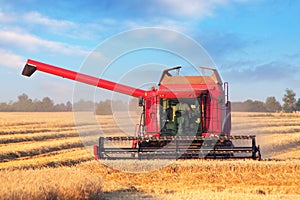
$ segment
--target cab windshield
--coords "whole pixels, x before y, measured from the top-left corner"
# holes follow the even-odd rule
[[[205,115],[206,109],[205,105],[200,97],[196,98],[174,98],[170,99],[164,98],[160,100],[160,118],[161,136],[173,136],[178,135],[197,136],[201,136],[202,132],[205,127],[204,126]]]

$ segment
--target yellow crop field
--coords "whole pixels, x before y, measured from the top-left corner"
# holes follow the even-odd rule
[[[102,162],[95,161],[89,151],[84,147],[78,130],[88,132],[85,142],[92,144],[99,136],[95,129],[95,125],[88,121],[75,124],[72,113],[0,113],[0,199],[243,199],[300,199],[300,114],[262,113],[232,113],[232,135],[256,135],[262,152],[263,161],[245,160],[178,160],[161,167],[162,161],[152,160],[122,160]],[[117,126],[112,116],[96,116],[103,130],[109,135],[123,135],[122,131]]]

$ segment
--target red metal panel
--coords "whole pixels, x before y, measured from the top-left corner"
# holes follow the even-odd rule
[[[145,109],[146,129],[146,133],[149,134],[156,134],[160,132],[159,127],[158,121],[159,117],[158,115],[159,113],[159,106],[156,94],[145,99]]]
[[[200,94],[205,93],[208,91],[206,90],[202,90],[196,89],[194,90],[171,90],[173,91],[167,90],[159,90],[158,92],[158,96],[161,98],[196,98],[200,96]]]
[[[93,146],[94,159],[97,160],[99,159],[98,154],[98,146],[96,145]]]
[[[223,114],[222,116],[222,101],[220,101],[220,95],[223,95],[223,91],[221,89],[223,88],[221,88],[216,85],[213,90],[210,90],[209,93],[209,97],[210,101],[207,106],[209,106],[209,127],[208,132],[215,135],[221,135],[222,131],[222,124],[224,116]]]

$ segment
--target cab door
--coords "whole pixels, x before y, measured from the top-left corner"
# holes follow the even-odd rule
[[[158,109],[159,109],[158,98],[157,96],[152,96],[154,97],[149,97],[146,99],[145,106],[146,106],[145,109],[146,127],[146,133],[151,135],[154,136],[156,136],[152,134],[159,134],[159,120],[157,119],[160,119]]]

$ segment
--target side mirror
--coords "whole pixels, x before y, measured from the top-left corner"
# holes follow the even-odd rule
[[[141,107],[144,106],[144,100],[142,96],[140,96],[139,99],[139,104],[137,104]]]

